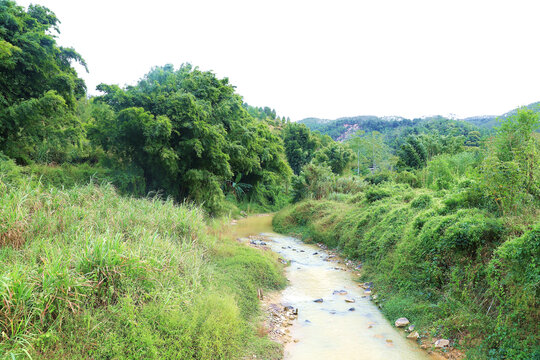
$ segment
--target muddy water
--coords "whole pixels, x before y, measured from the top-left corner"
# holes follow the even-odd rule
[[[250,217],[237,223],[234,233],[238,236],[245,236],[263,233],[268,240],[267,244],[284,259],[288,260],[292,263],[285,271],[290,283],[282,295],[282,304],[294,306],[300,312],[291,329],[291,336],[299,341],[287,344],[285,348],[285,359],[290,360],[316,359],[377,360],[423,360],[432,359],[412,341],[405,338],[403,332],[397,330],[386,320],[353,279],[355,275],[348,271],[336,270],[340,265],[325,260],[329,254],[315,246],[305,244],[294,238],[271,233],[271,216]],[[333,294],[337,290],[346,290],[346,295]],[[313,300],[323,298],[323,303],[317,303]],[[346,302],[345,298],[355,302]]]

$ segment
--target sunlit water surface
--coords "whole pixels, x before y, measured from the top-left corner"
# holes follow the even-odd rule
[[[290,283],[282,294],[282,304],[298,307],[299,315],[291,328],[291,336],[299,341],[290,343],[285,348],[285,360],[321,360],[331,359],[354,360],[391,360],[395,359],[412,360],[423,360],[432,359],[412,341],[405,338],[403,332],[396,329],[385,319],[375,305],[364,294],[364,290],[352,279],[355,275],[348,271],[334,270],[341,266],[324,260],[329,254],[315,246],[302,243],[297,239],[272,233],[271,216],[259,216],[240,220],[233,230],[235,236],[244,237],[263,233],[268,240],[267,244],[284,259],[292,262],[286,269],[286,275]],[[334,290],[347,290],[347,295],[333,295]],[[323,298],[323,303],[316,303],[312,300]],[[354,299],[355,303],[347,303],[344,299]]]

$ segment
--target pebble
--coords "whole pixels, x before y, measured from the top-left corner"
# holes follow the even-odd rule
[[[438,348],[448,347],[450,343],[450,341],[446,339],[438,339],[434,344],[435,347]]]

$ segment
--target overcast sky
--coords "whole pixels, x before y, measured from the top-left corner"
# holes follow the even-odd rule
[[[516,107],[540,100],[540,20],[540,1],[418,0],[323,1],[273,0],[204,0],[182,1],[95,0],[91,1],[67,0],[18,0],[18,4],[26,6],[30,3],[42,4],[51,9],[61,21],[59,43],[64,46],[72,46],[86,59],[91,73],[81,75],[86,81],[90,94],[96,94],[95,86],[101,82],[120,85],[133,84],[156,65],[190,63],[229,79],[248,104],[275,108],[279,115],[290,116],[293,121],[308,117],[333,118],[366,114],[414,117],[435,114],[465,116],[503,113]]]

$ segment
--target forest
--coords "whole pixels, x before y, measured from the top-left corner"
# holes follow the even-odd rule
[[[423,119],[383,119],[369,116],[325,121],[316,119],[294,122],[270,108],[248,105],[229,80],[191,64],[154,66],[133,85],[99,84],[97,96],[88,96],[86,85],[74,68],[75,62],[86,69],[85,59],[74,49],[57,45],[59,20],[51,10],[37,4],[24,8],[11,0],[0,0],[0,359],[123,358],[239,359],[249,353],[265,359],[280,359],[282,348],[258,334],[259,308],[256,289],[280,290],[287,285],[276,256],[242,246],[217,234],[229,219],[257,213],[277,212],[273,222],[275,231],[297,235],[307,242],[322,243],[363,264],[363,280],[375,282],[381,311],[390,319],[406,314],[428,334],[450,337],[454,346],[472,359],[540,359],[538,322],[540,314],[540,116],[535,106],[522,107],[495,120],[491,118],[464,121],[435,117]]]

